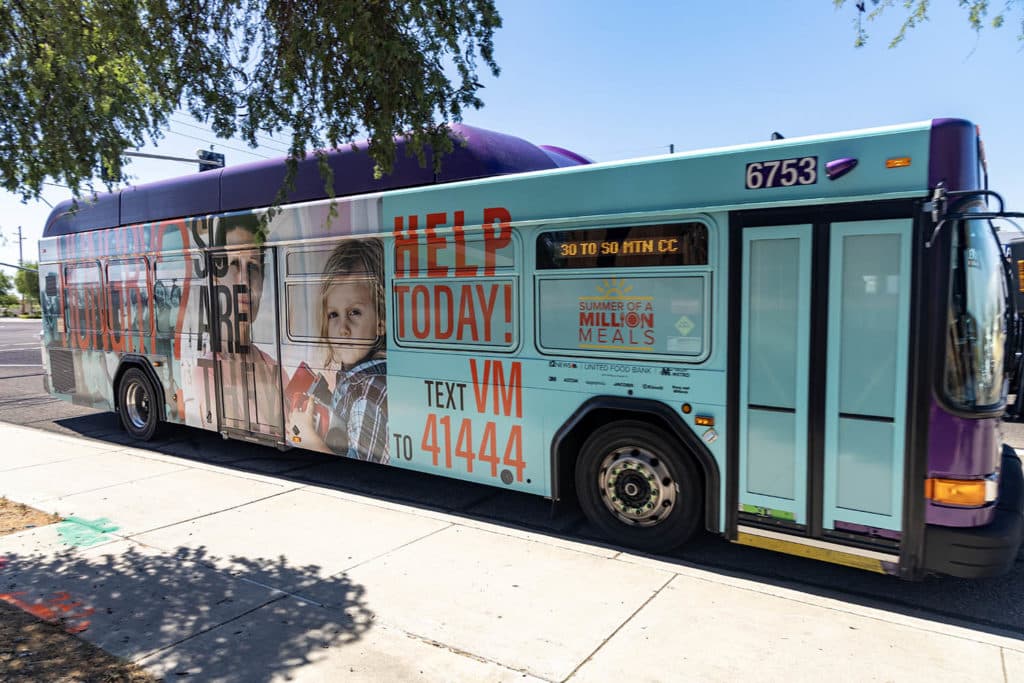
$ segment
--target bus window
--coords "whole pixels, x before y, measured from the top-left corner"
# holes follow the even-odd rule
[[[971,410],[999,405],[1005,399],[1003,382],[1004,350],[1006,338],[1006,284],[1003,276],[1000,247],[986,220],[965,220],[957,224],[952,235],[953,244],[951,264],[952,282],[949,305],[946,356],[945,389],[947,397],[958,408]]]
[[[289,250],[285,256],[286,276],[290,277],[307,275],[320,277],[324,274],[328,259],[334,246],[333,245],[326,248],[314,249],[299,249]]]
[[[457,347],[509,353],[518,347],[519,278],[515,275],[519,251],[519,238],[513,231],[497,245],[482,238],[457,232],[446,237],[439,237],[422,245],[415,242],[395,240],[395,278],[392,283],[392,298],[395,314],[395,339],[400,345],[412,347]]]
[[[676,276],[638,276],[617,270],[595,277],[578,277],[539,278],[537,311],[540,347],[545,350],[578,352],[582,351],[620,355],[624,353],[675,360],[695,361],[704,359],[708,355],[709,305],[709,275],[699,273]]]
[[[321,339],[321,319],[320,312],[324,285],[326,281],[324,275],[328,260],[337,243],[333,243],[315,248],[286,248],[283,257],[285,276],[285,284],[284,327],[289,340],[319,343]]]
[[[107,267],[108,297],[109,297],[108,324],[116,345],[122,333],[150,333],[149,314],[148,274],[147,261],[143,259],[130,259],[110,262]]]
[[[331,303],[332,284],[337,280],[327,279],[319,279],[315,281],[287,284],[286,291],[287,332],[289,339],[325,343],[328,338],[331,312],[326,309]],[[376,286],[376,280],[369,276],[356,276],[346,278],[346,283],[371,294]],[[377,337],[373,330],[359,330],[359,341],[374,341]],[[367,294],[365,298],[371,305],[375,301]]]
[[[181,256],[173,256],[159,259],[155,265],[155,274],[153,292],[153,301],[156,312],[156,325],[158,333],[173,333],[178,319],[179,309],[185,292],[189,290],[192,283],[189,279],[185,258]],[[205,278],[196,283],[199,287],[205,282]]]
[[[98,264],[84,264],[65,267],[65,306],[66,326],[68,331],[93,332],[102,331],[102,316],[103,300],[100,273]]]
[[[490,351],[514,349],[518,344],[517,310],[519,305],[517,278],[509,277],[481,278],[459,278],[449,279],[396,280],[393,284],[393,300],[396,313],[395,336],[398,342],[408,346],[462,346],[470,348],[485,348]]]
[[[289,340],[327,344],[332,334],[330,330],[331,320],[341,312],[330,309],[331,304],[341,303],[337,297],[347,290],[338,289],[335,285],[341,284],[352,285],[359,293],[364,305],[383,306],[383,293],[380,289],[379,278],[373,271],[382,271],[383,246],[379,239],[368,238],[356,240],[345,240],[333,243],[322,248],[288,250],[285,255],[286,277],[285,324]],[[375,329],[364,329],[356,324],[352,338],[361,342],[374,342],[383,335]],[[373,311],[376,318],[383,320],[384,310]],[[347,320],[354,320],[355,311],[346,311]],[[350,306],[354,303],[348,297],[345,305]]]
[[[707,272],[709,235],[705,223],[689,222],[603,228],[583,228],[545,232],[536,237],[537,271],[560,270],[560,274],[538,276],[538,342],[541,349],[556,352],[583,352],[605,355],[637,354],[652,359],[699,361],[708,355],[710,276]],[[695,267],[658,274],[637,269]]]

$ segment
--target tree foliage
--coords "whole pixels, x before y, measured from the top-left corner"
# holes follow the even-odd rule
[[[34,262],[27,262],[23,264],[24,270],[18,270],[15,276],[15,286],[18,292],[31,301],[39,301],[39,291],[38,264]]]
[[[411,149],[423,159],[423,144],[450,150],[445,123],[460,120],[465,107],[479,108],[477,64],[481,60],[497,76],[491,36],[502,23],[492,0],[0,0],[0,186],[25,198],[38,197],[43,182],[51,177],[75,189],[99,176],[112,183],[125,180],[123,151],[160,140],[172,113],[182,108],[223,138],[239,135],[254,147],[260,134],[290,135],[290,159],[302,158],[305,150],[337,147],[365,135],[372,141],[370,151],[380,172],[390,172],[395,152],[394,136],[408,135]]]
[[[870,9],[866,0],[854,0],[853,4],[857,14],[855,21],[856,31],[855,47],[862,47],[867,43],[869,36],[865,27],[866,23],[874,21],[891,8],[898,5],[906,14],[896,35],[890,40],[889,48],[896,47],[904,40],[908,32],[929,19],[929,10],[933,0],[870,0]],[[989,0],[957,0],[959,7],[966,13],[969,26],[978,33],[987,26],[1000,29],[1006,23],[1007,17],[1016,14],[1020,15],[1020,32],[1017,37],[1024,42],[1024,11],[1021,0],[1002,0],[1001,9],[993,11]],[[846,0],[833,0],[834,6],[838,9],[848,4]]]
[[[5,272],[0,271],[0,297],[2,297],[9,294],[11,289],[13,286],[11,279]]]

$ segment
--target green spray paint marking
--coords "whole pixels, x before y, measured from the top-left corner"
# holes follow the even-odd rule
[[[99,518],[95,520],[90,520],[74,517],[70,517],[57,525],[62,544],[80,547],[86,547],[102,543],[109,539],[109,534],[119,529],[119,526],[112,524],[107,518]]]
[[[777,510],[764,507],[745,504],[741,504],[739,511],[763,517],[768,517],[780,520],[795,522],[795,514],[792,512]]]

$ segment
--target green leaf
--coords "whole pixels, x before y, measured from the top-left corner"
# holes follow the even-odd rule
[[[838,10],[851,4],[855,15],[854,24],[856,28],[854,46],[859,48],[865,46],[868,39],[865,24],[877,20],[886,12],[902,11],[902,22],[895,36],[890,40],[889,48],[895,47],[904,41],[909,33],[927,19],[932,0],[902,0],[898,3],[901,10],[892,10],[897,4],[896,0],[870,0],[870,12],[868,0],[856,0],[852,3],[842,0],[833,0],[833,6]],[[965,11],[968,26],[978,33],[984,28],[990,9],[989,0],[958,0],[959,8]],[[1017,39],[1024,41],[1024,0],[1005,0],[1002,12],[994,15],[988,23],[994,29],[999,29],[1004,25],[1007,14],[1018,13],[1021,32]]]
[[[73,187],[76,197],[87,194],[98,177],[109,187],[126,180],[124,151],[161,140],[173,112],[183,109],[224,137],[238,135],[255,147],[258,136],[289,131],[291,160],[301,159],[306,151],[339,147],[363,137],[371,139],[370,151],[377,173],[389,173],[394,168],[395,136],[406,136],[412,153],[425,163],[424,147],[451,148],[444,124],[460,120],[466,108],[480,108],[478,62],[497,75],[492,36],[502,23],[493,0],[137,0],[0,0],[0,161],[0,186],[27,199],[39,196],[43,183],[52,180]],[[293,162],[285,186],[294,180]],[[332,192],[328,174],[324,185]]]

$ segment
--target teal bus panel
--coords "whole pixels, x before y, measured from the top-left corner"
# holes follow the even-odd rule
[[[743,264],[740,383],[740,441],[739,502],[741,510],[755,508],[771,510],[774,514],[804,525],[807,518],[807,435],[811,241],[811,225],[775,227],[748,227],[743,231]]]
[[[823,525],[828,530],[838,521],[890,530],[902,529],[903,463],[906,411],[907,359],[910,289],[910,220],[833,223],[831,232],[828,336],[830,343],[827,367]]]

